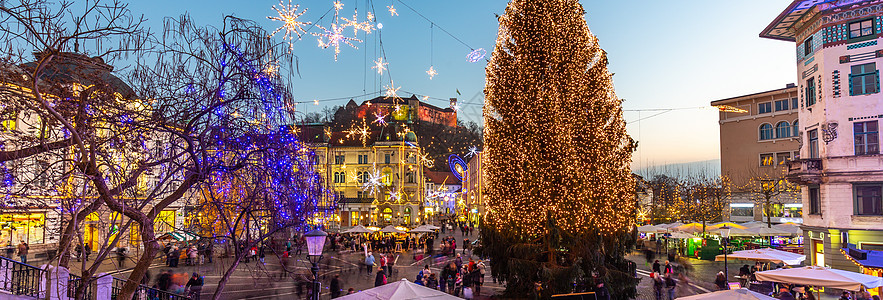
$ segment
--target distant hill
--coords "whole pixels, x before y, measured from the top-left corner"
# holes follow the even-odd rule
[[[633,172],[646,178],[650,178],[656,175],[662,175],[662,174],[674,177],[688,177],[696,175],[718,176],[721,174],[720,163],[720,159],[713,159],[715,160],[710,160],[682,163],[664,164],[647,167],[640,169],[633,169]]]

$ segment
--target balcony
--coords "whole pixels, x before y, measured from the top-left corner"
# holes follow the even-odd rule
[[[788,170],[787,179],[792,182],[797,183],[802,185],[817,184],[821,183],[822,179],[822,159],[800,159],[788,162]]]

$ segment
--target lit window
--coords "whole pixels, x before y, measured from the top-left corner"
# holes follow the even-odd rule
[[[775,164],[775,159],[773,154],[771,153],[767,153],[763,154],[760,154],[760,166],[774,166]]]
[[[789,152],[781,152],[776,154],[776,160],[780,166],[786,163],[791,160],[791,153]]]

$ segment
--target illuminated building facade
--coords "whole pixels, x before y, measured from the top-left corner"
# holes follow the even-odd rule
[[[762,206],[757,204],[750,191],[745,189],[751,178],[767,174],[779,178],[789,162],[799,155],[798,88],[793,84],[788,84],[785,88],[712,101],[711,105],[719,108],[721,167],[721,175],[726,176],[732,185],[731,195],[723,215],[728,216],[730,221],[742,222],[751,221],[766,221]],[[797,197],[786,193],[776,196],[771,212],[771,223],[802,223],[802,201]]]
[[[358,225],[411,225],[423,222],[425,197],[423,179],[424,174],[422,154],[415,134],[404,124],[395,122],[385,127],[382,131],[364,131],[364,136],[358,136],[345,132],[330,132],[324,124],[315,124],[302,127],[301,140],[311,145],[317,156],[316,169],[323,177],[328,189],[335,192],[337,203],[337,215],[327,217],[327,225],[346,227]]]
[[[883,158],[880,154],[879,141],[879,126],[883,116],[883,97],[880,92],[880,68],[883,64],[883,4],[879,1],[820,1],[798,0],[793,2],[761,32],[760,37],[791,42],[795,45],[798,83],[800,158],[789,163],[789,179],[800,184],[805,212],[803,226],[807,264],[857,271],[861,270],[880,276],[880,268],[863,268],[841,252],[848,246],[866,250],[883,250],[883,233],[880,229],[883,218]]]
[[[476,225],[480,223],[485,214],[485,207],[482,196],[483,179],[481,157],[482,159],[482,152],[475,152],[475,154],[470,157],[467,166],[468,166],[467,170],[466,177],[463,183],[463,191],[468,209],[468,217],[469,221]]]
[[[381,109],[383,115],[393,116],[393,120],[410,123],[417,121],[421,121],[453,127],[457,127],[457,113],[452,107],[444,108],[440,108],[431,104],[421,101],[415,94],[408,98],[388,98],[381,96],[364,102],[358,106],[355,116],[358,118],[373,120],[372,115],[377,112],[377,108]],[[355,102],[351,100],[347,105],[349,108],[355,106]],[[457,100],[455,97],[450,99],[452,105],[456,104]]]
[[[461,181],[451,172],[425,171],[426,187],[426,212],[431,214],[439,219],[444,219],[453,215],[462,215],[466,207],[462,196]]]

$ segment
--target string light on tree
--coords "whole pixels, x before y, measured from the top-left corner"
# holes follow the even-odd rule
[[[433,66],[429,66],[431,67],[425,72],[429,75],[429,79],[432,80],[435,75],[437,75],[437,71],[435,70]]]
[[[383,75],[383,71],[387,69],[386,66],[388,63],[383,61],[383,57],[379,57],[378,59],[374,61],[374,65],[375,64],[372,68],[372,69],[376,69],[378,74]]]
[[[281,26],[271,33],[270,36],[274,36],[278,32],[284,29],[285,33],[283,39],[289,41],[289,51],[293,48],[292,40],[293,42],[295,35],[299,40],[306,31],[303,27],[311,24],[311,22],[302,22],[298,20],[308,9],[298,12],[299,5],[295,5],[292,7],[290,0],[286,6],[281,0],[278,8],[274,5],[272,8],[278,13],[278,17],[269,16],[268,19],[284,22]]]

